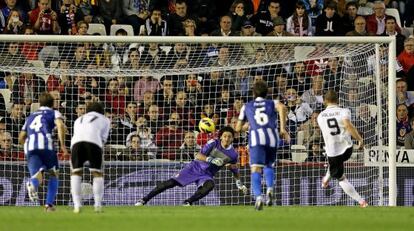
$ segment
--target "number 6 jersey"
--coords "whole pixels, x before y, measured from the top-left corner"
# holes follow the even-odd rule
[[[272,147],[277,147],[278,135],[277,128],[277,124],[278,114],[274,106],[279,102],[276,100],[270,100],[259,97],[252,101],[246,103],[241,109],[238,120],[243,121],[248,121],[249,125],[249,146],[254,147],[258,145]]]
[[[325,150],[328,157],[334,157],[343,154],[345,150],[353,146],[351,136],[345,129],[343,121],[345,119],[351,120],[351,114],[349,109],[341,108],[336,105],[330,105],[323,111],[319,115],[317,119],[318,124],[320,128],[324,139],[325,145]]]

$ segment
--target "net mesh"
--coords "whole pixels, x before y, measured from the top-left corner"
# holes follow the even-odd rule
[[[30,205],[24,184],[29,176],[17,138],[26,116],[38,108],[37,95],[43,91],[50,91],[55,98],[55,108],[63,114],[68,131],[66,138],[68,147],[74,120],[85,112],[85,104],[91,101],[100,101],[106,104],[106,114],[111,120],[111,134],[104,151],[105,167],[105,190],[104,203],[108,205],[132,205],[158,183],[175,175],[200,149],[209,139],[217,137],[217,133],[206,134],[198,131],[198,123],[203,117],[213,118],[217,129],[227,125],[234,127],[242,105],[252,99],[251,87],[254,82],[260,79],[268,81],[270,97],[281,100],[288,108],[288,130],[292,138],[292,143],[280,143],[276,168],[275,205],[350,205],[355,203],[344,194],[335,180],[329,190],[320,189],[321,179],[326,170],[326,160],[323,149],[323,141],[315,118],[322,109],[322,95],[328,88],[339,91],[341,105],[351,110],[353,122],[361,133],[367,146],[387,144],[387,128],[380,125],[386,122],[387,91],[383,89],[387,80],[386,69],[386,46],[380,46],[380,60],[376,59],[375,44],[315,43],[211,43],[113,43],[1,42],[0,69],[3,75],[1,94],[5,103],[0,110],[3,117],[0,124],[3,128],[1,141],[0,184],[0,204]],[[381,173],[377,167],[364,167],[362,153],[356,152],[346,167],[345,173],[361,194],[371,204],[379,204],[387,191],[378,179]],[[230,172],[224,169],[216,177],[216,187],[200,204],[213,205],[252,204],[251,194],[244,196],[238,192]],[[149,204],[166,205],[179,205],[196,190],[196,185],[186,187],[172,189],[153,199]],[[69,157],[59,154],[61,186],[57,200],[57,204],[71,204],[70,192]],[[239,153],[242,181],[249,186],[250,174],[248,159],[247,138],[246,134],[237,134],[233,145]],[[85,185],[84,203],[88,204],[94,199]],[[92,183],[89,174],[85,173],[83,181],[86,185]],[[380,76],[380,87],[376,83],[376,76]],[[381,93],[379,101],[377,93],[378,87]]]

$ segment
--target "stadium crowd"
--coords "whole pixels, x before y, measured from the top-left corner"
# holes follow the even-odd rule
[[[29,73],[1,73],[0,87],[11,92],[10,103],[0,99],[0,160],[23,160],[24,156],[17,147],[17,138],[26,116],[36,103],[39,93],[49,90],[55,98],[55,108],[65,115],[69,141],[73,121],[85,113],[85,105],[93,100],[105,102],[107,109],[105,115],[113,121],[105,160],[147,160],[154,159],[191,160],[203,144],[216,135],[199,132],[196,124],[201,118],[208,117],[213,119],[218,129],[226,125],[235,126],[242,105],[252,98],[250,87],[254,81],[265,79],[271,85],[273,98],[284,101],[288,108],[289,126],[293,144],[302,143],[309,151],[308,161],[324,161],[321,136],[316,119],[323,106],[322,95],[326,89],[343,90],[340,103],[351,109],[357,128],[362,132],[367,145],[374,145],[377,134],[375,123],[377,119],[370,102],[364,102],[365,92],[372,88],[372,81],[362,85],[358,75],[371,75],[374,70],[357,70],[354,77],[345,82],[339,82],[344,60],[340,58],[329,58],[321,64],[317,60],[293,63],[288,66],[277,65],[251,68],[174,76],[138,76],[133,78],[120,75],[112,78],[65,74],[42,77]],[[270,0],[193,0],[189,1],[179,0],[63,0],[59,1],[43,0],[35,1],[5,0],[0,2],[0,32],[6,34],[38,34],[87,35],[90,23],[105,25],[107,35],[111,33],[111,25],[132,25],[134,36],[371,36],[396,36],[398,61],[397,102],[397,141],[400,146],[413,142],[414,130],[414,95],[409,91],[414,91],[414,38],[407,34],[402,26],[411,26],[414,19],[414,0],[369,1],[321,0],[286,1]],[[126,44],[72,44],[63,48],[53,44],[22,42],[3,43],[0,65],[32,66],[31,61],[41,60],[48,67],[54,60],[61,70],[74,68],[123,70],[128,69],[178,69],[186,67],[230,66],[235,59],[233,50],[238,49],[255,58],[254,62],[261,63],[271,57],[269,47],[247,44],[241,47],[200,44],[196,47],[181,43],[172,44],[167,50],[155,43],[143,47]],[[246,134],[236,134],[234,145],[241,155],[243,165],[247,163]],[[399,26],[396,17],[384,14],[387,7],[397,8],[403,25]],[[121,27],[112,33],[118,36],[127,36],[129,31]],[[288,149],[290,144],[279,143],[281,149]],[[290,158],[289,152],[283,152],[282,158]],[[278,50],[275,55],[281,55],[282,50]],[[323,47],[313,52],[320,52]]]

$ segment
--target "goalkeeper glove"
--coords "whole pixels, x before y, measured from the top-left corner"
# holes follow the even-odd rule
[[[235,182],[238,189],[245,195],[247,194],[248,190],[246,186],[242,184],[240,180],[236,180],[236,182]]]
[[[209,157],[207,157],[206,160],[207,162],[215,165],[220,167],[221,166],[224,164],[223,160],[219,158]]]

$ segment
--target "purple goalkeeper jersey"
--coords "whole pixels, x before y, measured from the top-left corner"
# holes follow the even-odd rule
[[[210,140],[206,145],[204,145],[201,151],[203,155],[222,159],[224,164],[220,167],[208,162],[197,160],[192,161],[181,170],[174,178],[181,186],[185,186],[189,184],[194,182],[198,185],[202,185],[206,180],[212,179],[217,172],[224,166],[227,164],[236,164],[238,160],[238,154],[232,146],[230,146],[226,149],[222,147],[219,139]]]

